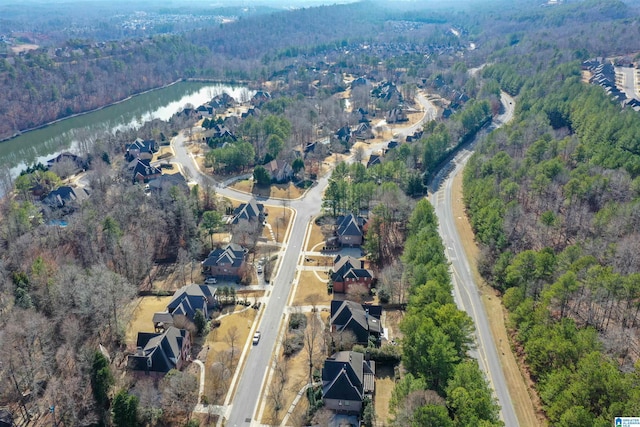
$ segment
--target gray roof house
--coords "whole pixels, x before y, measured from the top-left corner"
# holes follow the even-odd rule
[[[265,170],[268,172],[272,180],[279,183],[283,182],[288,181],[292,178],[293,174],[293,170],[290,164],[282,160],[276,160],[274,159],[264,165]]]
[[[339,216],[337,219],[337,224],[338,226],[336,232],[338,239],[341,245],[356,246],[361,245],[363,241],[363,227],[366,221],[363,217],[357,216],[352,213],[345,216]]]
[[[162,333],[153,333],[139,332],[136,345],[137,349],[135,354],[128,356],[127,366],[131,369],[165,373],[173,369],[181,369],[184,363],[190,359],[191,343],[189,332],[186,330],[169,327]]]
[[[331,303],[331,312],[330,323],[332,332],[337,332],[350,331],[354,333],[357,343],[367,345],[369,341],[369,337],[372,336],[378,341],[383,331],[381,324],[382,307],[378,305],[368,305],[364,306],[353,301],[346,300],[340,301],[334,299]]]
[[[44,202],[47,205],[52,208],[60,208],[71,205],[79,206],[81,203],[89,197],[89,193],[83,188],[73,188],[69,186],[62,186],[57,189],[52,191],[45,197]]]
[[[261,222],[264,221],[264,205],[261,203],[257,203],[256,199],[252,198],[248,203],[243,203],[236,208],[233,212],[233,215],[231,220],[231,224],[238,224],[240,220],[245,220],[250,221],[257,220]]]
[[[172,187],[177,187],[184,192],[188,192],[189,188],[186,180],[184,176],[180,173],[175,173],[173,174],[164,174],[151,180],[150,179],[148,183],[150,191],[159,194],[163,193],[167,194]]]
[[[134,164],[133,171],[133,183],[140,183],[142,182],[147,183],[151,180],[156,178],[162,175],[162,171],[158,168],[151,165],[149,159],[137,159]]]
[[[147,159],[152,159],[154,153],[158,151],[159,149],[158,143],[154,140],[144,140],[138,137],[133,143],[125,145],[125,158],[130,161],[136,158]]]
[[[337,412],[352,413],[361,413],[363,398],[373,396],[375,379],[375,362],[365,360],[362,353],[345,351],[336,353],[325,360],[322,372],[322,389],[324,406]]]
[[[232,243],[222,248],[218,248],[210,252],[208,256],[202,263],[202,271],[205,275],[214,277],[225,278],[233,280],[238,280],[242,277],[243,270],[246,264],[246,249],[240,245]]]
[[[196,310],[201,310],[205,317],[208,318],[211,311],[218,306],[218,299],[216,293],[216,288],[207,285],[191,284],[181,288],[174,293],[173,297],[169,303],[165,312],[159,312],[155,313],[152,320],[157,332],[173,325],[173,320],[175,316],[182,315],[192,321],[194,320]]]

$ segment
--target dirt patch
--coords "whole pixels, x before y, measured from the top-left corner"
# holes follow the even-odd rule
[[[323,272],[317,272],[319,276],[316,276],[316,272],[310,271],[302,271],[300,274],[299,281],[292,305],[296,306],[309,305],[309,298],[316,298],[318,302],[318,305],[329,305],[332,298],[332,296],[327,293],[327,283],[318,279],[318,277],[329,277]]]
[[[389,404],[395,384],[394,371],[393,366],[387,365],[376,365],[375,386],[375,391],[374,406],[377,423],[377,425],[386,425],[391,420],[391,416],[389,408]]]
[[[39,48],[39,46],[35,44],[18,44],[20,45],[12,46],[11,48],[12,52],[16,54],[29,51],[31,50],[35,50]]]
[[[172,297],[144,297],[137,298],[131,303],[129,308],[133,311],[132,315],[127,327],[125,338],[127,345],[135,347],[137,338],[138,332],[154,332],[154,326],[152,319],[154,313],[165,311],[168,304]]]
[[[506,311],[494,289],[487,285],[479,274],[477,268],[477,263],[479,251],[474,239],[474,235],[464,209],[462,198],[462,173],[455,177],[453,189],[453,212],[457,220],[456,225],[461,238],[476,281],[479,287],[497,348],[507,384],[516,412],[520,426],[535,426],[548,425],[542,412],[540,399],[530,383],[523,376],[509,344],[509,339],[505,324]]]

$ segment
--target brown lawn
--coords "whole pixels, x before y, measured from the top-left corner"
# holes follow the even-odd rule
[[[292,305],[296,306],[309,305],[308,298],[312,298],[311,295],[315,296],[319,301],[318,305],[329,305],[332,298],[332,296],[327,293],[327,284],[319,280],[314,271],[301,271],[299,281]],[[320,277],[326,277],[325,273],[321,272],[317,272]]]
[[[399,327],[400,323],[404,316],[404,311],[399,310],[395,309],[391,310],[384,309],[384,327],[388,329],[389,339],[392,340],[398,341],[402,338],[402,334]]]
[[[307,251],[317,251],[321,250],[323,245],[325,241],[324,236],[322,232],[321,226],[320,226],[313,221],[310,234],[308,240],[307,245],[305,249]]]
[[[392,419],[389,411],[389,404],[395,384],[394,375],[394,370],[393,366],[376,364],[375,385],[375,389],[374,406],[377,423],[379,425],[386,425]]]
[[[287,375],[282,397],[283,409],[276,414],[274,410],[274,402],[268,391],[267,393],[265,410],[261,422],[272,425],[279,425],[299,391],[309,381],[308,358],[307,350],[303,347],[300,351],[286,359],[281,352],[278,356],[278,363],[284,363]],[[295,420],[304,415],[308,407],[308,400],[305,394],[299,401],[294,412],[289,420],[289,425]],[[322,341],[319,334],[315,347],[314,366],[317,369],[321,369],[321,365],[324,358],[322,351]],[[270,386],[273,387],[279,379],[277,377],[277,373],[274,373]],[[323,325],[328,314],[321,313]],[[311,313],[306,313],[307,319],[310,319]]]
[[[225,359],[224,355],[231,349],[230,337],[235,334],[234,345],[234,360],[232,365],[227,364],[231,369],[231,375],[236,368],[241,353],[247,341],[250,337],[250,331],[258,312],[250,307],[245,309],[244,306],[236,305],[234,313],[220,319],[221,324],[218,328],[212,329],[204,341],[202,350],[206,352],[206,358],[205,367],[206,371],[205,380],[205,387],[204,391],[208,398],[209,403],[216,404],[222,404],[225,397],[224,393],[218,400],[213,398],[211,392],[216,386],[220,388],[221,384],[216,384],[214,379],[210,373],[211,366],[217,361],[221,361]],[[226,384],[223,385],[226,392],[230,383],[231,377],[229,377]]]
[[[293,211],[289,208],[272,206],[268,206],[267,209],[269,215],[265,218],[271,227],[277,242],[282,243],[284,239],[287,228],[292,217]],[[270,240],[271,240],[271,234],[266,226],[263,231],[263,236]]]
[[[174,152],[172,147],[170,146],[161,146],[158,152],[154,154],[153,159],[153,161],[163,160],[167,161],[170,157],[174,156]],[[167,157],[162,157],[163,155]]]
[[[136,299],[130,303],[129,309],[133,310],[132,316],[127,326],[125,338],[127,345],[135,346],[138,332],[154,332],[154,326],[152,320],[154,313],[158,312],[165,311],[167,305],[172,297],[157,297],[149,296]]]
[[[268,187],[264,187],[254,186],[253,181],[249,179],[244,180],[240,180],[233,183],[230,187],[239,191],[252,194],[258,196],[270,198],[269,197],[293,200],[302,196],[304,192],[303,190],[297,187],[293,183],[279,184],[273,184]]]
[[[541,408],[541,402],[531,382],[526,380],[510,348],[508,336],[504,321],[506,312],[495,290],[486,284],[479,274],[477,268],[477,263],[479,251],[474,239],[474,235],[465,212],[462,197],[462,174],[458,174],[454,180],[453,209],[454,214],[458,219],[456,225],[464,244],[466,254],[470,262],[475,279],[478,284],[489,320],[510,393],[520,425],[525,426],[533,426],[548,425]]]

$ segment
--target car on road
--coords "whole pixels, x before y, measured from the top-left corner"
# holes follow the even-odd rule
[[[203,282],[206,284],[215,284],[217,283],[217,279],[213,277],[209,277]]]
[[[262,265],[258,265],[257,268],[257,273],[260,274],[263,272],[263,268]]]
[[[258,344],[261,337],[261,333],[260,331],[256,331],[253,338],[253,345],[257,345]]]

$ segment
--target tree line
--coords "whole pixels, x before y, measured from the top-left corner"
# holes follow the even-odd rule
[[[634,414],[638,406],[638,382],[633,367],[640,354],[636,337],[639,287],[637,210],[639,191],[639,155],[635,152],[640,119],[634,111],[622,111],[620,106],[611,102],[601,88],[589,86],[581,82],[579,64],[574,62],[557,66],[524,82],[518,102],[516,118],[509,126],[494,133],[482,143],[465,170],[464,198],[477,238],[484,247],[480,268],[492,285],[504,293],[504,302],[510,313],[510,323],[542,400],[549,420],[555,425],[609,425],[613,416]]]
[[[408,232],[402,259],[410,285],[410,295],[406,313],[400,326],[404,336],[402,340],[402,364],[407,372],[395,386],[390,406],[395,416],[394,425],[429,426],[500,426],[504,424],[499,420],[499,409],[488,383],[475,360],[470,358],[467,353],[473,345],[473,322],[466,313],[457,309],[452,296],[452,287],[443,245],[437,231],[437,220],[433,207],[424,199],[418,202],[408,221]]]

